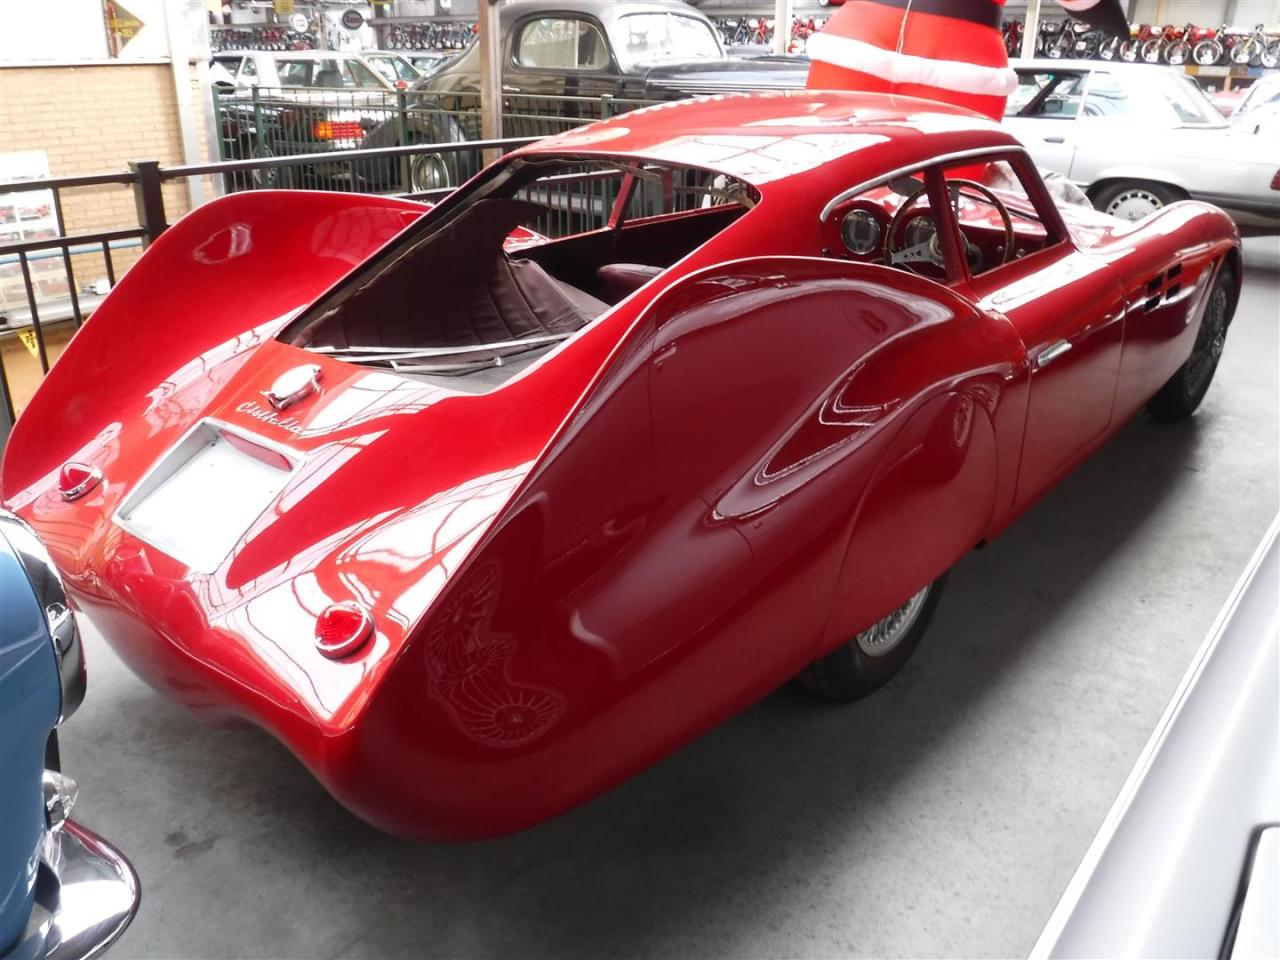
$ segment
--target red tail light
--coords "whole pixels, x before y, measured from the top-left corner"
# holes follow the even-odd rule
[[[313,123],[312,129],[314,138],[320,140],[360,139],[363,135],[363,129],[358,121],[341,121],[319,120]]]
[[[70,501],[83,497],[96,487],[102,481],[102,473],[98,468],[78,462],[67,462],[61,469],[58,482],[58,489],[64,499]]]
[[[1271,182],[1271,189],[1274,190],[1280,191],[1280,170],[1277,170]]]
[[[371,614],[362,606],[353,602],[344,602],[331,605],[319,615],[316,625],[316,644],[321,653],[331,659],[339,659],[352,655],[362,648],[372,635],[373,625]]]

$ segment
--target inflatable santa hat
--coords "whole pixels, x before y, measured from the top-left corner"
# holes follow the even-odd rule
[[[1003,116],[1005,103],[1018,81],[1009,67],[1001,28],[1004,0],[852,0],[834,14],[822,31],[809,39],[807,48],[811,63],[807,86],[811,88],[886,92],[932,99],[967,107],[999,120]],[[1095,28],[1127,37],[1130,31],[1119,0],[1057,0],[1068,13]]]

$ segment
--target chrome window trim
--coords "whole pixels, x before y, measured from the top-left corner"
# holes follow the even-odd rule
[[[30,583],[38,604],[44,616],[54,649],[61,687],[61,703],[58,724],[74,713],[83,700],[87,684],[82,642],[61,577],[47,550],[32,528],[12,512],[0,509],[0,533],[16,553]]]
[[[879,175],[840,192],[825,205],[819,217],[819,223],[826,223],[831,216],[840,205],[868,190],[901,176],[911,173],[951,164],[956,161],[966,160],[989,155],[998,155],[1005,156],[1016,153],[1031,157],[1024,146],[1016,144],[989,146],[953,152],[903,166]]]

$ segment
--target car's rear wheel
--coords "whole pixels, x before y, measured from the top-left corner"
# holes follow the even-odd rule
[[[1228,328],[1234,311],[1235,293],[1234,274],[1230,267],[1223,266],[1209,297],[1192,352],[1186,362],[1148,403],[1147,408],[1153,419],[1166,422],[1176,422],[1189,418],[1201,404],[1208,390],[1221,357]]]
[[[447,188],[455,185],[456,177],[448,161],[443,154],[435,154],[412,155],[409,164],[409,190],[414,193],[418,193]]]
[[[910,598],[907,602],[884,618],[856,635],[835,651],[813,662],[797,679],[800,684],[828,699],[839,702],[847,702],[863,698],[880,688],[899,672],[920,642],[936,609],[946,577],[944,574]]]
[[[251,174],[253,188],[272,189],[289,189],[293,187],[297,169],[289,166],[255,167]],[[267,143],[255,143],[249,153],[252,158],[262,160],[273,160],[277,155]]]
[[[1120,181],[1099,189],[1091,198],[1097,209],[1124,220],[1138,221],[1156,212],[1165,206],[1182,198],[1176,190],[1163,184],[1143,181]]]

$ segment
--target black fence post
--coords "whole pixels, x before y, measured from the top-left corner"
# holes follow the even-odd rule
[[[129,162],[129,168],[135,178],[133,186],[138,223],[145,233],[143,240],[145,247],[155,240],[168,226],[166,216],[159,162],[153,160]]]

